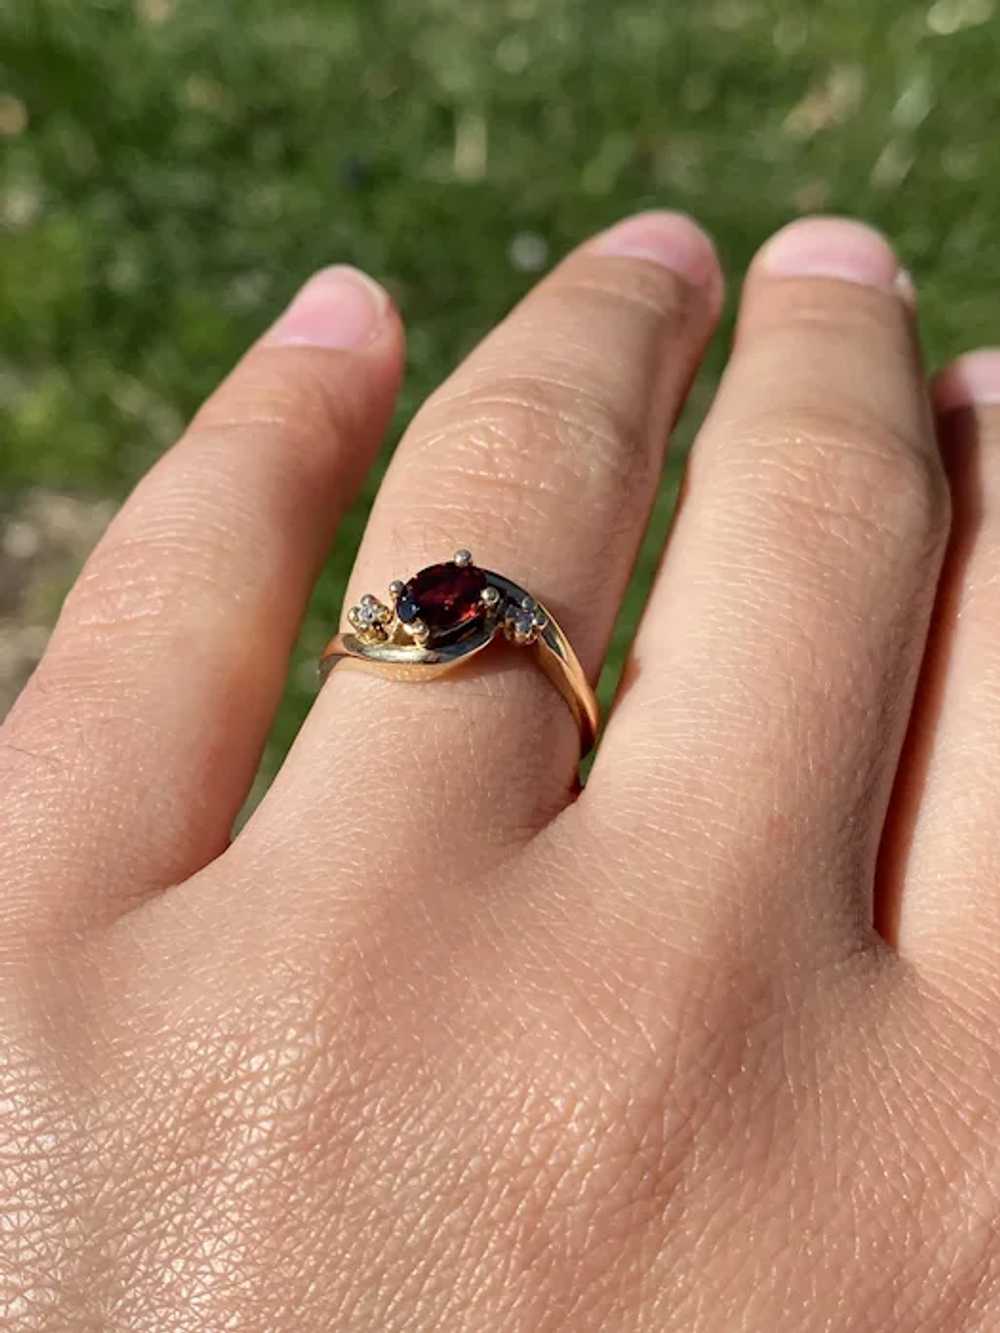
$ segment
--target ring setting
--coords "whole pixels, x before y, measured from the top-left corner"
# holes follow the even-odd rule
[[[499,635],[518,648],[528,648],[569,706],[578,726],[583,754],[593,746],[598,724],[598,710],[593,691],[567,637],[545,606],[526,590],[500,574],[477,566],[467,548],[457,551],[452,560],[423,568],[409,579],[390,582],[386,601],[368,592],[345,615],[349,629],[333,638],[321,658],[320,671],[324,678],[338,665],[349,665],[394,679],[429,680],[441,675],[483,650]]]
[[[452,561],[428,567],[407,581],[395,580],[389,586],[388,604],[368,593],[348,612],[347,619],[361,643],[367,646],[409,640],[422,647],[447,641],[467,632],[478,630],[481,622],[498,624],[508,640],[521,646],[534,643],[548,623],[548,615],[529,594],[515,599],[505,598],[485,572],[474,565],[469,550],[458,551]]]

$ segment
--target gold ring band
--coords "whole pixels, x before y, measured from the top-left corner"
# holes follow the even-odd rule
[[[485,649],[499,633],[518,646],[527,648],[570,708],[580,736],[581,755],[586,755],[594,745],[599,725],[599,704],[568,638],[546,607],[520,586],[496,572],[476,567],[469,552],[462,549],[450,562],[426,568],[409,580],[390,583],[388,604],[369,594],[348,612],[349,630],[335,635],[324,651],[319,665],[322,680],[338,667],[356,668],[394,680],[427,681],[447,673]]]

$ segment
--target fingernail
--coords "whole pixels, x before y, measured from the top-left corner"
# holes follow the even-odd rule
[[[719,282],[719,264],[713,244],[703,230],[686,215],[672,212],[647,212],[629,218],[597,236],[588,247],[592,254],[645,260],[665,267],[695,286],[703,286]]]
[[[894,289],[900,297],[911,309],[916,310],[918,303],[918,294],[916,285],[913,277],[909,270],[901,267],[898,271],[894,283]]]
[[[346,350],[359,348],[372,341],[379,331],[390,304],[387,293],[368,276],[350,266],[340,265],[320,271],[308,280],[266,335],[263,342],[273,345],[296,344]]]
[[[935,381],[933,397],[936,408],[940,414],[981,405],[1000,404],[1000,348],[986,348],[964,355],[950,365]]]
[[[846,218],[817,218],[794,222],[777,233],[764,247],[757,262],[765,272],[777,277],[820,277],[838,279],[903,295],[906,281],[897,257],[888,242],[879,232],[865,224]]]

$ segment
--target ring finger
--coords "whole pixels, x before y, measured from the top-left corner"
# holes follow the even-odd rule
[[[424,407],[399,448],[373,511],[351,584],[352,599],[468,547],[479,562],[532,590],[562,622],[592,680],[596,677],[657,487],[664,444],[719,313],[723,281],[711,243],[691,221],[678,215],[648,214],[628,220],[575,252],[514,311]],[[335,674],[321,696],[281,777],[247,833],[248,845],[262,835],[269,847],[293,828],[296,846],[316,849],[325,860],[331,836],[358,831],[380,810],[394,821],[393,845],[402,849],[411,870],[421,854],[440,860],[440,830],[467,872],[470,858],[530,835],[568,799],[576,767],[578,738],[569,712],[549,682],[515,654],[492,653],[474,669],[418,687],[353,673]],[[283,814],[311,808],[316,789],[326,793],[315,831]]]

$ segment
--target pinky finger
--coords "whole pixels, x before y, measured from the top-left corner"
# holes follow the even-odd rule
[[[403,329],[384,291],[353,270],[337,267],[317,275],[200,412],[186,434],[138,486],[96,550],[69,597],[44,659],[0,733],[0,818],[7,827],[0,848],[0,923],[78,929],[198,870],[223,849],[252,779],[281,689],[303,609],[339,518],[375,452],[393,405],[402,365]]]

